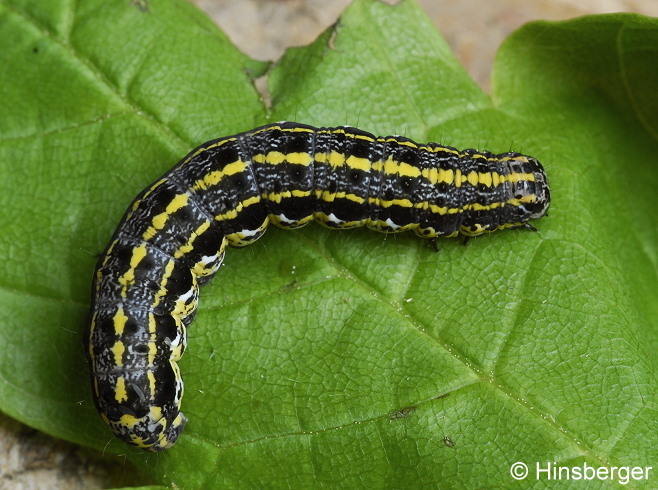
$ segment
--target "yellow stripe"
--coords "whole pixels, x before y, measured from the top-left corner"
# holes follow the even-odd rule
[[[267,163],[271,165],[275,165],[280,164],[286,160],[286,156],[281,152],[277,151],[271,151],[266,155],[265,156],[265,163]]]
[[[189,198],[189,194],[185,193],[176,195],[168,204],[165,211],[155,216],[152,220],[152,224],[143,234],[142,238],[147,241],[153,238],[160,229],[164,228],[169,217],[177,211],[187,205]]]
[[[486,173],[481,173],[478,175],[478,179],[479,183],[488,187],[492,187],[492,172],[484,172]]]
[[[416,149],[418,148],[418,145],[411,141],[408,141],[400,140],[394,137],[389,137],[391,138],[381,139],[381,138],[376,141],[378,141],[388,143],[395,143],[402,146],[405,146]]]
[[[259,164],[266,163],[272,165],[277,165],[285,162],[293,164],[308,166],[313,160],[308,152],[294,152],[286,154],[278,151],[271,151],[266,154],[257,154],[252,157],[252,161]]]
[[[286,160],[291,164],[295,164],[307,166],[313,161],[310,154],[306,152],[294,152],[286,155]]]
[[[361,204],[365,203],[365,199],[355,194],[351,193],[344,192],[344,191],[333,193],[327,190],[315,190],[315,197],[329,203],[334,201],[336,199],[345,199]]]
[[[126,297],[128,287],[132,285],[134,281],[134,273],[136,268],[139,264],[147,255],[146,244],[144,243],[134,248],[133,247],[130,263],[129,269],[120,277],[118,281],[122,286],[121,297],[124,298]]]
[[[247,134],[254,135],[260,134],[264,132],[268,132],[272,130],[281,130],[281,127],[278,125],[274,125],[270,126],[267,126],[259,128],[261,129],[253,130]]]
[[[357,157],[352,155],[347,158],[348,159],[344,162],[351,168],[364,171],[369,171],[371,167],[371,163],[369,159],[365,158]]]
[[[133,416],[128,414],[123,414],[120,419],[119,424],[128,428],[129,429],[133,429],[134,427],[139,421],[140,420]],[[134,434],[130,436],[134,437]]]
[[[149,335],[149,339],[148,348],[149,346],[148,355],[148,362],[151,366],[154,364],[156,355],[157,355],[156,330],[157,324],[154,315],[150,312],[148,318]]]
[[[369,142],[374,142],[375,140],[375,138],[369,136],[358,134],[350,134],[350,135],[353,139],[357,139]]]
[[[461,152],[453,148],[438,145],[433,147],[426,145],[419,145],[418,148],[427,152],[432,153],[444,152],[453,154],[460,158],[479,159],[483,159],[489,162],[504,162],[513,160],[525,163],[529,162],[528,158],[522,155],[512,156],[505,156],[501,158],[496,155],[488,156],[478,153],[471,153]],[[387,139],[387,142],[396,140]],[[384,141],[380,139],[379,141]]]
[[[292,197],[292,195],[290,191],[283,191],[285,192],[267,194],[264,196],[267,200],[280,204],[282,200],[288,198]]]
[[[113,324],[116,336],[122,336],[125,326],[127,322],[128,318],[125,314],[123,308],[119,308],[113,318]]]
[[[334,194],[334,200],[337,198],[342,199],[346,199],[355,202],[359,204],[363,204],[365,201],[365,199],[352,193],[342,192],[338,192]]]
[[[528,181],[535,182],[535,175],[532,173],[514,173],[507,176],[501,176],[501,179],[505,179],[507,182],[516,183],[520,181]]]
[[[235,219],[242,210],[252,205],[257,203],[261,200],[260,196],[252,196],[244,201],[240,202],[234,209],[230,210],[223,214],[217,215],[215,216],[215,220],[220,221],[232,219]]]
[[[147,373],[147,377],[148,379],[151,398],[152,399],[156,391],[156,380],[154,374],[152,370],[148,370]]]
[[[314,132],[314,129],[302,127],[284,128],[279,127],[281,126],[277,126],[277,128],[285,132],[303,132],[310,133]]]
[[[391,156],[384,162],[380,161],[376,162],[372,165],[372,170],[382,172],[387,175],[397,175],[414,178],[421,176],[426,179],[433,185],[444,183],[458,187],[467,182],[474,186],[480,183],[490,187],[499,185],[505,182],[515,183],[521,181],[534,181],[535,177],[533,173],[513,173],[509,175],[501,175],[495,172],[481,172],[471,171],[466,175],[461,173],[459,169],[454,170],[450,169],[434,168],[420,170],[419,168],[404,162],[395,161]]]
[[[379,206],[386,208],[393,206],[398,206],[407,208],[415,206],[410,200],[406,199],[394,199],[392,200],[379,200]],[[374,203],[376,199],[372,198],[368,198],[370,203]]]
[[[317,130],[317,134],[340,135],[344,135],[349,138],[357,140],[371,142],[375,141],[375,138],[365,135],[354,133],[347,130],[347,128],[340,127],[336,128],[325,128],[321,130]]]
[[[486,211],[490,210],[495,209],[503,205],[505,203],[499,202],[495,202],[488,205],[482,205],[478,203],[473,203],[469,206],[471,210],[480,211]]]
[[[233,137],[230,137],[217,142],[216,142],[211,145],[202,147],[188,157],[183,164],[184,165],[188,164],[192,160],[202,153],[214,148],[217,148],[231,142],[236,141],[237,138]]]
[[[113,354],[115,363],[117,367],[123,367],[123,359],[122,357],[125,351],[125,347],[122,341],[116,341],[111,350]]]
[[[333,151],[328,155],[327,160],[327,162],[332,166],[337,167],[342,166],[345,162],[345,156],[344,154]]]
[[[152,309],[159,305],[160,301],[166,296],[167,292],[166,285],[174,269],[175,264],[174,260],[169,260],[165,266],[163,275],[162,275],[159,286],[159,289],[155,296],[152,305]]]
[[[387,175],[400,175],[400,176],[416,178],[421,176],[421,170],[417,167],[405,162],[399,162],[394,160],[392,156],[389,156],[385,162],[379,161],[372,165],[372,169],[376,171],[382,171]]]
[[[248,164],[242,160],[238,160],[225,166],[223,170],[218,170],[207,173],[203,178],[204,179],[197,180],[191,188],[192,191],[204,190],[208,188],[216,185],[226,177],[239,173],[245,170]]]
[[[447,214],[455,214],[453,213],[449,213],[449,209],[445,206],[441,207],[433,204],[429,204],[428,207],[430,211],[434,214],[444,215]]]
[[[262,198],[273,202],[280,203],[284,199],[295,197],[307,197],[311,196],[311,191],[293,190],[289,191],[285,191],[277,193],[261,194]]]
[[[419,145],[419,149],[426,151],[429,153],[436,153],[441,152],[450,153],[459,157],[465,156],[459,152],[459,151],[455,149],[442,146],[436,146],[432,147],[427,145]]]
[[[322,201],[330,203],[334,201],[335,193],[331,193],[331,192],[327,190],[322,191],[317,189],[316,194],[317,198],[322,200]]]
[[[523,196],[519,199],[515,198],[508,199],[507,203],[512,205],[516,207],[526,203],[530,203],[536,201],[536,195],[532,194],[527,195]]]
[[[153,406],[149,407],[149,418],[152,420],[158,420],[162,419],[163,416],[162,411],[162,407],[156,406]]]
[[[361,197],[351,193],[339,192],[341,193],[337,193],[335,197],[342,198],[355,202],[359,204],[363,204],[365,201],[365,199]]]
[[[368,198],[368,203],[385,208],[393,206],[398,206],[407,208],[412,207],[423,210],[429,210],[434,214],[444,215],[461,213],[470,210],[486,211],[498,208],[507,204],[517,206],[523,203],[532,202],[537,198],[534,194],[518,199],[513,198],[502,202],[495,202],[488,205],[483,205],[476,203],[469,204],[458,208],[449,208],[445,206],[438,206],[425,201],[414,203],[406,199],[382,200],[372,197]]]
[[[174,258],[178,259],[190,252],[194,249],[193,244],[196,238],[204,233],[210,226],[210,221],[204,219],[204,222],[194,231],[190,237],[187,242],[177,249],[174,253]]]
[[[292,193],[293,197],[308,197],[311,195],[311,191],[293,190],[292,189]]]
[[[115,400],[120,403],[120,402],[128,400],[127,391],[125,385],[125,380],[122,376],[117,379],[117,383],[115,389]],[[123,421],[123,416],[122,419]]]

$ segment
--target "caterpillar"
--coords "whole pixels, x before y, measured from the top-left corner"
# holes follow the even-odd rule
[[[186,330],[196,314],[200,286],[208,282],[222,265],[226,244],[241,248],[259,239],[270,223],[286,229],[296,229],[314,220],[331,228],[367,227],[385,233],[409,230],[424,238],[473,236],[506,228],[532,228],[528,221],[543,217],[551,203],[548,182],[542,166],[535,158],[512,152],[498,154],[470,149],[461,151],[434,143],[419,144],[400,136],[379,137],[352,127],[319,128],[283,121],[204,143],[192,151],[167,173],[142,191],[128,208],[95,268],[85,346],[91,372],[93,397],[99,413],[119,439],[153,452],[171,447],[183,430],[187,419],[180,410],[184,386],[177,363],[186,348]]]

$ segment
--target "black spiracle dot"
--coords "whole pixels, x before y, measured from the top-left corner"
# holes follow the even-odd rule
[[[288,174],[294,182],[295,181],[299,181],[303,178],[304,174],[303,170],[302,169],[299,165],[292,165],[288,167]]]
[[[361,182],[363,176],[361,172],[357,170],[351,170],[348,174],[348,180],[353,184],[357,184]]]
[[[147,354],[149,350],[148,345],[144,343],[139,343],[133,347],[133,351],[138,354]]]
[[[138,330],[139,328],[137,324],[134,319],[129,319],[124,326],[124,334],[129,336],[135,334]]]
[[[184,208],[180,210],[178,214],[178,218],[182,221],[186,222],[191,220],[193,217],[192,213],[186,208]]]
[[[238,191],[242,191],[248,187],[247,176],[243,173],[240,173],[236,174],[232,177],[231,184],[234,189]]]
[[[148,270],[152,270],[155,266],[155,264],[152,258],[148,257],[146,257],[141,261],[139,265],[141,269]]]
[[[411,192],[415,187],[416,181],[417,180],[411,177],[401,177],[399,183],[400,181],[400,186],[403,191],[407,193]]]

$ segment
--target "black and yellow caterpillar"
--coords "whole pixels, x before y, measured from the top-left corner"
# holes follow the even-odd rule
[[[544,216],[551,200],[545,172],[537,159],[517,153],[494,154],[469,149],[462,151],[432,143],[422,145],[400,136],[377,137],[352,127],[318,128],[286,121],[208,142],[196,148],[161,178],[144,190],[130,205],[96,267],[86,345],[96,406],[117,437],[141,448],[158,451],[170,447],[181,434],[187,418],[180,412],[183,384],[177,363],[186,348],[186,328],[194,318],[198,302],[198,289],[216,273],[222,262],[226,245],[245,246],[259,239],[270,223],[292,230],[315,220],[331,228],[367,227],[383,232],[413,231],[424,238],[471,236],[506,228],[529,227],[528,221]]]

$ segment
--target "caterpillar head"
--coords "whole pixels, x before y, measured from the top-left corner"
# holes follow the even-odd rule
[[[541,164],[534,158],[522,155],[516,154],[508,162],[510,170],[510,195],[508,201],[508,207],[516,222],[524,224],[531,220],[538,219],[546,214],[550,204],[550,193],[545,172]]]
[[[511,152],[496,156],[498,161],[497,179],[491,182],[500,189],[495,195],[496,199],[493,203],[481,205],[474,204],[474,208],[465,214],[459,230],[462,235],[473,236],[506,228],[533,228],[527,223],[532,220],[540,218],[545,215],[550,204],[550,194],[546,175],[540,163],[535,158]]]

